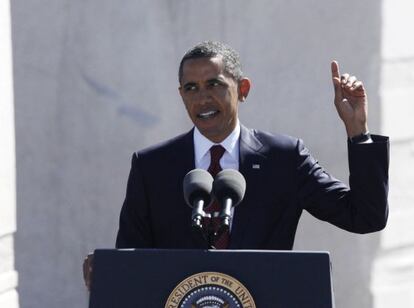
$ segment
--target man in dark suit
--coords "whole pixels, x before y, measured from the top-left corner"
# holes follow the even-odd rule
[[[235,209],[230,231],[224,248],[241,249],[291,249],[300,215],[304,209],[316,217],[351,232],[364,233],[378,231],[385,227],[388,214],[387,194],[388,190],[388,138],[369,135],[367,123],[367,96],[362,82],[347,74],[340,75],[338,64],[334,61],[331,65],[335,96],[334,101],[339,115],[344,123],[348,136],[350,179],[350,188],[326,173],[304,146],[301,140],[287,136],[271,134],[247,128],[240,124],[238,117],[238,105],[248,97],[251,83],[242,73],[238,54],[231,48],[218,42],[204,42],[189,50],[182,59],[179,70],[179,91],[189,115],[195,127],[188,133],[134,154],[124,203],[121,211],[119,229],[116,244],[116,248],[206,248],[206,243],[192,235],[190,224],[191,210],[185,203],[182,191],[183,178],[187,172],[195,168],[208,169],[213,162],[211,148],[218,144],[222,150],[218,162],[222,169],[230,168],[240,170],[247,182],[245,198]],[[85,276],[90,272],[90,265],[87,260],[84,264]]]
[[[116,248],[202,248],[206,245],[192,237],[190,225],[191,210],[185,203],[182,191],[182,182],[186,173],[195,168],[207,169],[210,163],[210,147],[220,144],[224,147],[224,153],[220,160],[221,168],[237,169],[244,175],[247,185],[245,198],[235,210],[231,230],[226,248],[241,249],[292,249],[296,227],[303,209],[320,219],[352,232],[364,233],[376,231],[385,227],[388,211],[387,202],[388,138],[379,136],[369,136],[367,124],[367,97],[362,82],[347,74],[340,76],[337,62],[332,62],[332,75],[335,92],[335,104],[349,136],[350,189],[344,184],[327,174],[298,139],[286,136],[270,134],[246,128],[238,123],[238,103],[245,101],[250,89],[250,80],[242,75],[238,54],[233,49],[218,42],[204,42],[188,51],[180,64],[179,75],[181,97],[195,128],[186,134],[134,154],[128,184],[126,197],[121,213]]]

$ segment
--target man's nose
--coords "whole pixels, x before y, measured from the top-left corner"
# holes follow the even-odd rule
[[[198,102],[204,104],[208,102],[212,99],[211,94],[209,90],[205,88],[200,88],[198,92],[198,96],[197,98]]]

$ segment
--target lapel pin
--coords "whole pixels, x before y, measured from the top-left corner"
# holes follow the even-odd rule
[[[260,164],[253,164],[252,167],[254,169],[260,169]]]

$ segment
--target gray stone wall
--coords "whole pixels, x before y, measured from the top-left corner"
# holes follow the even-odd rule
[[[1,1],[0,4],[0,108],[0,307],[18,308],[18,295],[16,291],[18,276],[14,264],[14,234],[16,230],[16,206],[15,141],[14,118],[13,91],[11,34],[10,1]]]
[[[380,129],[380,103],[379,96],[381,29],[381,3],[375,0],[361,1],[202,1],[68,1],[13,0],[12,5],[16,119],[17,207],[16,264],[20,274],[20,307],[87,307],[87,294],[83,286],[80,268],[84,255],[97,247],[114,247],[118,216],[124,195],[131,154],[136,150],[190,129],[191,125],[178,95],[177,68],[182,55],[189,47],[202,40],[211,39],[225,41],[240,51],[246,73],[254,83],[249,99],[240,107],[240,118],[245,125],[275,132],[281,132],[301,137],[326,169],[343,180],[347,181],[346,134],[333,105],[333,93],[330,74],[330,61],[337,58],[343,68],[364,80],[370,96],[370,129],[374,132]],[[354,235],[320,222],[305,214],[299,228],[295,249],[330,250],[332,257],[337,307],[373,307],[370,288],[372,263],[378,248],[379,235]]]
[[[414,25],[414,3],[402,0],[393,1],[389,0],[383,0],[383,36],[381,52],[382,56],[381,91],[380,91],[382,103],[381,113],[382,131],[391,137],[391,158],[390,179],[391,183],[389,200],[391,209],[387,231],[383,235],[380,242],[380,252],[374,266],[372,285],[376,308],[401,307],[414,307],[414,211],[412,206],[414,202],[414,127],[412,118],[414,113],[413,99],[414,95],[414,41],[407,38]]]

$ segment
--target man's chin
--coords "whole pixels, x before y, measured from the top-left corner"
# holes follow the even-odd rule
[[[202,135],[211,141],[215,143],[219,143],[223,141],[229,134],[229,133],[222,131],[224,130],[219,130],[216,128],[209,128],[197,126],[198,129]]]

